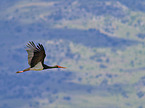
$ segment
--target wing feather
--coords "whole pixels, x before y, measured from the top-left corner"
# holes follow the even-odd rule
[[[46,56],[45,51],[43,45],[38,43],[38,45],[36,46],[33,41],[31,42],[30,42],[26,45],[27,47],[26,52],[27,50],[28,56],[28,63],[31,67],[31,68],[35,66],[38,62],[40,62],[44,63],[44,60]]]

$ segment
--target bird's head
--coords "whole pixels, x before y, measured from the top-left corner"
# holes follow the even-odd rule
[[[65,68],[67,67],[63,67],[61,66],[57,65],[54,67],[59,68]]]

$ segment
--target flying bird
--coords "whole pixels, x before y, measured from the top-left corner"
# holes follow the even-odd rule
[[[18,71],[15,73],[20,73],[32,70],[37,71],[44,70],[45,69],[60,68],[65,68],[67,67],[57,66],[59,65],[52,66],[48,66],[44,64],[44,60],[46,56],[44,48],[42,44],[38,43],[37,47],[32,40],[32,42],[28,41],[30,42],[25,46],[27,46],[26,50],[28,54],[28,64],[31,66],[29,68],[25,69],[22,71]]]

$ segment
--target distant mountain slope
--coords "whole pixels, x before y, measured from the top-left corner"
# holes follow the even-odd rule
[[[0,108],[60,108],[58,107],[67,108],[121,108],[143,108],[145,105],[144,101],[145,99],[145,34],[145,24],[144,1],[142,0],[95,0],[0,0],[0,39],[1,41],[0,46],[1,50],[0,57]],[[43,44],[46,52],[46,56],[45,63],[49,65],[60,65],[68,67],[64,70],[59,69],[42,71],[41,72],[31,71],[17,75],[15,72],[28,67],[27,58],[27,53],[25,50],[25,45],[30,41],[38,42]]]
[[[5,20],[6,21],[14,21],[19,23],[23,25],[24,24],[34,24],[38,23],[41,24],[46,27],[53,28],[58,28],[79,29],[84,29],[82,30],[94,29],[98,30],[104,34],[115,37],[120,37],[142,41],[144,41],[144,38],[141,38],[137,35],[141,34],[145,34],[145,20],[144,22],[145,14],[141,11],[136,11],[127,6],[133,3],[132,1],[126,2],[122,0],[120,1],[113,1],[115,0],[107,1],[105,0],[101,1],[97,0],[91,1],[85,0],[86,2],[80,1],[82,0],[76,1],[65,1],[67,0],[61,1],[56,0],[54,1],[45,1],[36,0],[38,1],[31,0],[33,1],[26,0],[28,1],[20,1],[18,2],[16,1],[8,3],[10,6],[4,10],[0,11],[1,16],[0,19],[1,21]],[[133,0],[135,5],[136,4],[142,3],[141,1],[137,2],[136,0]],[[140,7],[138,6],[138,4],[136,8]]]

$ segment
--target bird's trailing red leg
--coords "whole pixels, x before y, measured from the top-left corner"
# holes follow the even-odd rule
[[[22,73],[24,71],[18,71],[15,73]]]
[[[18,71],[15,73],[21,73],[27,71],[31,70],[29,69],[31,68],[27,68],[27,69],[22,70],[24,71]]]

